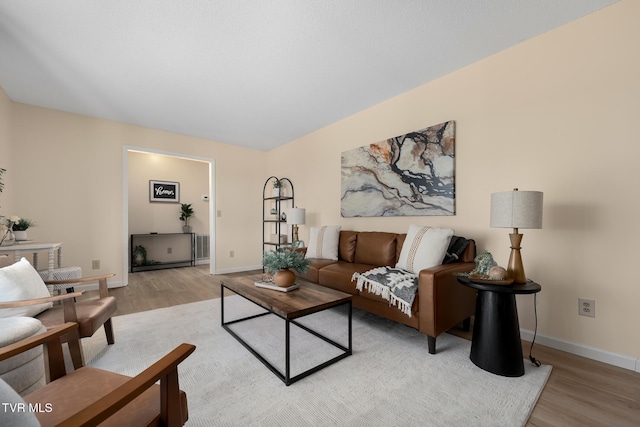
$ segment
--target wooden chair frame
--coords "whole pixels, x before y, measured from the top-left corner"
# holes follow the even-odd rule
[[[75,299],[82,295],[85,291],[78,291],[70,293],[41,298],[8,302],[0,302],[0,309],[21,307],[45,303],[62,301],[63,305],[64,318],[64,322],[78,322],[78,317],[76,309]],[[44,283],[48,285],[73,284],[98,281],[99,293],[99,298],[109,297],[107,279],[114,276],[114,272],[102,275],[82,278],[73,278],[61,280],[45,280]],[[67,342],[73,363],[75,369],[77,369],[84,365],[84,358],[78,328],[76,328],[63,337],[63,342]],[[103,324],[108,344],[112,344],[115,342],[111,318],[109,318]],[[49,327],[54,325],[44,325]]]
[[[117,387],[95,402],[84,408],[77,408],[76,412],[69,415],[59,426],[90,426],[97,425],[116,413],[160,380],[160,413],[157,419],[158,424],[172,427],[183,425],[185,418],[181,411],[179,383],[177,366],[195,350],[195,345],[183,343],[138,375]],[[62,337],[71,333],[79,326],[75,323],[69,322],[40,334],[23,340],[0,349],[0,361],[10,358],[39,345],[44,345],[45,364],[50,382],[44,387],[57,387],[56,380],[66,375],[62,347]],[[58,387],[60,393],[64,394],[64,387]],[[77,387],[71,383],[68,387]],[[81,372],[83,367],[77,371]],[[91,389],[86,392],[91,393]]]

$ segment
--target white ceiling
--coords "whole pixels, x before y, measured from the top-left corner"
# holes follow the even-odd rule
[[[261,150],[269,150],[542,33],[618,1],[614,0],[58,0],[0,0],[0,85],[13,101],[153,128]]]

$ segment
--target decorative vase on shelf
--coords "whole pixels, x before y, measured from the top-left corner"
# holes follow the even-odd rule
[[[0,229],[0,246],[10,246],[14,244],[15,242],[15,236],[13,230],[4,226]]]
[[[190,226],[183,226],[182,229],[183,229],[183,233],[191,233],[192,231],[192,227]]]
[[[282,287],[287,287],[292,286],[295,282],[296,276],[294,272],[288,269],[281,269],[276,272],[273,276],[273,280],[276,285]]]
[[[25,230],[16,230],[14,231],[13,231],[15,238],[16,241],[24,241],[28,240],[27,233],[27,231]]]

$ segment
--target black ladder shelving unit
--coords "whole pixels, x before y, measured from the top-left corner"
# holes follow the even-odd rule
[[[288,228],[286,222],[286,210],[295,206],[294,203],[294,188],[292,182],[287,178],[279,178],[275,176],[271,176],[265,182],[263,189],[263,252],[270,250],[279,250],[280,248],[292,246],[293,232],[293,225]],[[277,192],[274,183],[281,183]]]

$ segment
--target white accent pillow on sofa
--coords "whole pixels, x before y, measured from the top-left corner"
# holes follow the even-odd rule
[[[451,239],[455,230],[448,228],[434,228],[426,226],[410,225],[407,235],[402,248],[398,262],[395,267],[404,269],[417,274],[423,269],[428,268],[442,264]]]
[[[306,258],[317,258],[333,260],[338,260],[338,251],[340,231],[341,226],[323,226],[321,227],[311,227],[310,232],[310,239],[306,254]]]
[[[21,260],[7,267],[0,268],[0,301],[7,302],[39,298],[50,297],[49,291],[38,273],[24,257]],[[40,304],[14,308],[0,309],[0,317],[8,317],[23,316],[32,317],[51,307],[51,302]]]

